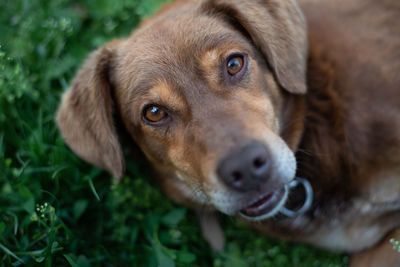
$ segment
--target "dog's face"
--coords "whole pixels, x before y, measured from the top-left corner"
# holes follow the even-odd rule
[[[287,122],[284,95],[305,92],[304,72],[306,44],[304,27],[301,15],[293,1],[273,1],[263,4],[254,1],[187,1],[174,5],[147,22],[127,39],[110,43],[93,54],[79,73],[70,90],[65,94],[58,116],[58,123],[68,144],[82,157],[92,163],[108,170],[119,178],[123,173],[123,159],[119,142],[113,124],[113,114],[118,113],[129,133],[160,175],[159,179],[166,192],[173,198],[187,204],[213,207],[229,215],[239,213],[250,220],[259,220],[275,215],[284,204],[287,196],[286,184],[295,177],[296,163],[293,151],[299,134],[293,132],[290,138],[282,138]]]

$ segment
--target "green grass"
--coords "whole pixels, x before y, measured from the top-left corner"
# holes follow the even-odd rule
[[[144,167],[134,162],[128,162],[128,175],[119,185],[106,173],[81,161],[66,147],[54,123],[54,115],[62,92],[66,90],[76,70],[90,51],[113,38],[128,35],[143,17],[151,13],[159,6],[161,1],[115,0],[1,0],[0,16],[0,266],[211,266],[346,266],[347,257],[317,250],[304,246],[269,240],[233,219],[220,216],[226,232],[227,246],[222,253],[213,253],[202,238],[193,212],[168,201],[151,181]]]

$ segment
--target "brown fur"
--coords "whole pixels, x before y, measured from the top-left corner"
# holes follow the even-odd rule
[[[317,1],[313,0],[299,1],[304,17],[293,0],[250,1],[226,0],[188,1],[170,3],[155,16],[147,20],[128,38],[112,42],[93,53],[78,73],[69,91],[65,94],[57,116],[58,125],[69,146],[84,159],[108,171],[118,178],[124,174],[124,161],[114,123],[117,116],[158,173],[160,183],[167,195],[179,202],[208,213],[201,225],[204,233],[206,221],[212,222],[211,233],[204,234],[214,248],[220,248],[223,237],[217,233],[220,229],[208,212],[217,209],[230,215],[245,207],[260,194],[277,190],[294,177],[294,153],[297,161],[297,176],[306,177],[314,187],[315,197],[312,208],[305,214],[292,219],[281,216],[252,225],[270,236],[308,243],[321,247],[353,253],[375,246],[388,232],[400,226],[400,31],[399,24],[400,6],[396,0]],[[250,140],[262,141],[270,152],[274,168],[268,180],[254,192],[238,193],[226,187],[214,173],[221,158]],[[390,251],[387,241],[357,256],[353,262],[354,266],[362,266],[366,262],[381,262],[387,259],[387,263],[399,262],[399,255]],[[246,53],[248,60],[248,69],[242,79],[234,82],[223,75],[223,63],[230,53]],[[171,120],[166,127],[153,127],[143,122],[143,106],[153,102],[167,109]],[[289,196],[289,205],[298,201],[294,194]]]
[[[384,239],[378,244],[372,248],[361,253],[357,254],[353,256],[350,263],[350,267],[356,267],[360,266],[365,267],[389,267],[400,266],[400,259],[399,252],[392,248],[392,243],[390,242],[393,237],[395,241],[399,239],[399,235],[398,231],[393,231]]]

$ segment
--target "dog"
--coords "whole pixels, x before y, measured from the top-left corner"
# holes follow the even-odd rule
[[[153,167],[165,193],[174,200],[198,211],[204,235],[214,249],[222,249],[224,236],[212,212],[218,211],[231,216],[237,216],[268,236],[310,244],[317,247],[354,254],[350,264],[354,266],[400,266],[400,254],[392,249],[389,240],[396,236],[396,229],[400,225],[400,2],[396,0],[355,0],[351,1],[283,0],[184,0],[168,4],[154,16],[146,20],[128,37],[112,41],[91,54],[77,74],[69,90],[64,93],[56,120],[66,142],[80,157],[120,178],[124,175],[124,158],[115,123],[119,120]]]

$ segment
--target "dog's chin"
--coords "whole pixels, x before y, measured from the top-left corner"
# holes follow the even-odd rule
[[[239,215],[247,220],[252,221],[259,221],[267,219],[277,214],[284,206],[288,196],[288,188],[286,184],[282,188],[264,195],[263,195],[251,203],[250,205],[239,211]]]

